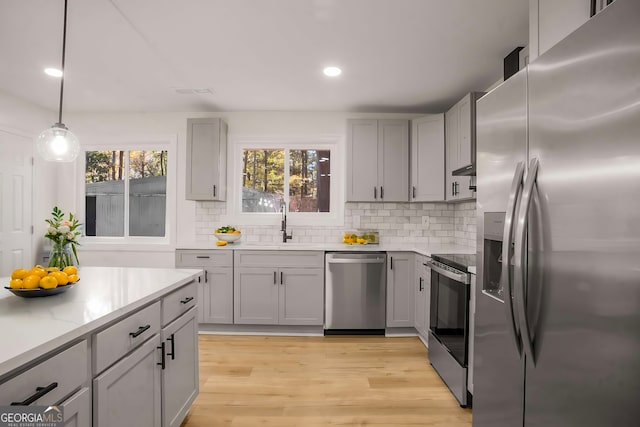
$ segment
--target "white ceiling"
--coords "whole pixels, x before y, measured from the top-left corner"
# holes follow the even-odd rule
[[[441,112],[470,90],[483,90],[501,77],[503,57],[517,46],[528,44],[528,0],[82,0],[69,0],[65,111],[248,111],[271,110],[306,111],[417,112]],[[0,0],[0,90],[56,111],[60,81],[42,73],[46,66],[60,66],[63,0]],[[343,68],[343,76],[332,80],[322,75],[322,67],[335,64]],[[175,88],[210,88],[213,94],[195,95],[176,94]]]

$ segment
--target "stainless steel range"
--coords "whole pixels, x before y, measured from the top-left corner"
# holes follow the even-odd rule
[[[475,254],[470,255],[460,254],[448,254],[444,255],[433,255],[431,260],[427,264],[431,269],[431,296],[429,342],[429,358],[432,365],[463,407],[471,406],[471,396],[468,391],[467,386],[469,327],[470,275],[468,271],[468,266],[475,266]]]

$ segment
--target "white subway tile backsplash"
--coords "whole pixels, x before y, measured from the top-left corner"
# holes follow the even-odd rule
[[[438,203],[345,203],[344,227],[331,226],[289,227],[294,237],[293,242],[333,243],[341,241],[343,232],[359,229],[379,230],[381,242],[390,243],[411,243],[420,245],[433,244],[458,244],[475,248],[476,219],[475,214],[475,201],[454,204]],[[196,241],[216,242],[213,230],[221,225],[220,217],[226,213],[226,202],[196,202]],[[282,239],[278,227],[268,227],[250,224],[235,223],[233,225],[243,230],[243,240],[247,242],[277,243]]]

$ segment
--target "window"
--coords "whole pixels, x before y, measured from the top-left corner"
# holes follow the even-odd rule
[[[280,212],[282,205],[286,203],[288,212],[326,213],[330,212],[331,200],[331,151],[327,149],[318,149],[242,148],[242,157],[241,179],[242,185],[242,213],[257,213]]]
[[[168,151],[164,150],[114,150],[110,151],[86,151],[85,162],[85,236],[123,237],[136,236],[143,237],[164,237],[166,233],[167,177]]]

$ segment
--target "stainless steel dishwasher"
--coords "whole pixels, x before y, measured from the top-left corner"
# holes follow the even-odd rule
[[[325,259],[326,274],[325,299],[325,334],[383,334],[386,323],[386,252],[328,252]]]

